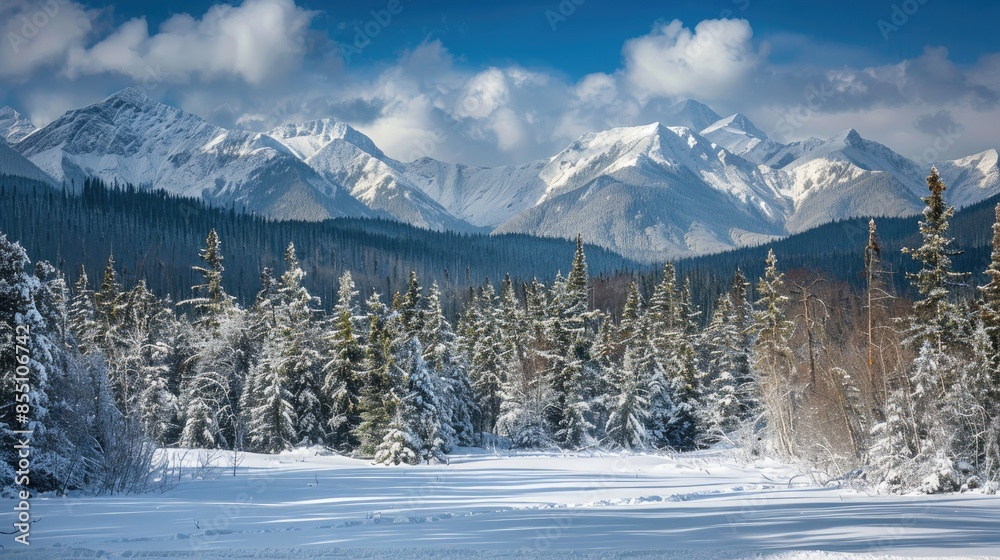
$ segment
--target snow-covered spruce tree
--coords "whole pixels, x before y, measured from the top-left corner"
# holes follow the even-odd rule
[[[251,372],[251,379],[247,386],[250,395],[244,400],[249,419],[247,433],[249,449],[265,453],[275,453],[295,447],[299,440],[297,430],[298,420],[293,402],[294,396],[290,389],[291,383],[288,377],[288,370],[284,365],[284,357],[278,353],[281,348],[270,339],[265,346],[261,359]]]
[[[733,319],[738,335],[738,342],[733,356],[734,360],[734,374],[736,378],[740,399],[740,408],[739,415],[741,422],[746,422],[759,415],[760,402],[759,389],[756,376],[751,366],[751,354],[757,327],[754,322],[754,312],[749,293],[750,284],[740,269],[737,268],[729,292],[733,308]]]
[[[589,403],[586,397],[587,356],[585,346],[576,333],[560,321],[556,321],[552,328],[552,336],[557,348],[550,374],[551,399],[548,406],[550,427],[555,442],[563,448],[577,448],[583,444],[593,427],[588,418]]]
[[[734,307],[729,293],[722,295],[716,302],[711,321],[704,332],[702,349],[703,369],[703,378],[701,382],[705,388],[700,412],[704,443],[713,443],[739,427],[741,420],[741,410],[745,407],[738,377],[738,372],[742,338],[736,319]]]
[[[697,386],[692,321],[694,313],[687,296],[687,290],[678,288],[675,270],[671,262],[664,266],[664,277],[655,289],[649,305],[649,341],[654,358],[658,365],[649,386],[649,400],[650,404],[649,431],[654,446],[678,449],[689,449],[695,445],[698,431],[695,413],[697,402]]]
[[[113,254],[111,254],[104,269],[99,289],[94,295],[94,302],[96,318],[98,325],[98,343],[107,356],[111,357],[114,353],[116,343],[115,338],[118,328],[123,305],[122,298],[122,290],[117,278],[117,273]]]
[[[992,259],[985,272],[990,281],[980,288],[983,297],[981,319],[982,336],[975,337],[973,347],[976,358],[975,363],[981,363],[984,370],[984,380],[985,389],[982,393],[983,411],[988,421],[985,434],[984,469],[986,475],[995,480],[1000,479],[1000,203],[996,207],[996,220],[993,226]]]
[[[502,318],[501,354],[507,373],[502,384],[500,418],[497,427],[497,433],[510,439],[511,445],[522,448],[539,448],[552,446],[552,436],[548,422],[547,409],[553,397],[549,376],[553,362],[555,342],[550,338],[551,318],[547,289],[534,278],[529,286],[525,286],[525,302],[523,308],[517,299],[512,286],[504,291]]]
[[[623,316],[621,328],[624,355],[620,364],[609,373],[612,394],[610,414],[605,427],[608,441],[614,445],[626,449],[639,449],[648,447],[651,443],[651,437],[648,429],[651,405],[649,398],[650,391],[660,389],[659,384],[664,378],[658,362],[651,351],[649,322],[642,313],[642,301],[634,282],[630,289]]]
[[[73,293],[69,305],[69,312],[70,326],[75,336],[75,340],[80,352],[85,355],[99,352],[98,341],[98,327],[95,316],[94,301],[94,293],[90,288],[86,270],[82,265],[78,279],[74,286]]]
[[[680,319],[682,326],[679,337],[676,342],[676,359],[677,367],[672,373],[670,380],[675,409],[670,422],[671,439],[669,444],[676,449],[691,449],[697,444],[701,430],[698,421],[697,408],[699,404],[701,391],[697,369],[697,358],[695,349],[699,338],[698,328],[701,313],[692,300],[692,291],[690,279],[686,279],[679,297],[681,315]]]
[[[148,290],[144,280],[140,280],[132,290],[125,294],[124,316],[119,333],[122,349],[119,355],[121,366],[130,380],[127,392],[134,395],[134,400],[127,403],[127,415],[139,419],[144,434],[152,441],[163,445],[167,444],[177,412],[177,397],[170,391],[168,378],[170,371],[169,357],[172,351],[168,342],[175,318],[172,311],[164,306],[162,301]]]
[[[367,338],[364,346],[365,354],[363,359],[361,376],[362,386],[359,400],[360,422],[355,435],[359,442],[358,451],[362,457],[375,457],[378,447],[382,444],[391,423],[396,416],[396,408],[401,380],[397,378],[392,351],[392,337],[388,324],[388,310],[377,292],[373,292],[366,302],[368,317]]]
[[[205,264],[201,266],[191,267],[203,277],[203,283],[193,287],[194,291],[202,296],[177,303],[179,305],[191,305],[196,311],[197,323],[208,331],[213,333],[217,332],[223,317],[234,304],[234,299],[226,293],[222,285],[223,259],[221,248],[221,242],[215,230],[211,229],[207,237],[204,246],[199,252],[199,256]]]
[[[553,316],[548,331],[554,346],[551,350],[550,370],[548,374],[551,391],[551,398],[547,415],[553,439],[558,445],[571,448],[580,446],[587,440],[593,429],[591,405],[598,386],[599,368],[591,353],[595,338],[598,314],[589,308],[590,299],[588,269],[581,236],[577,235],[576,250],[569,274],[565,279],[558,276],[552,286],[551,308]]]
[[[324,368],[323,397],[329,408],[328,430],[331,445],[344,452],[354,450],[358,445],[356,430],[361,422],[360,410],[361,386],[361,375],[365,351],[357,332],[358,313],[353,300],[358,294],[349,270],[341,276],[339,283],[338,300],[334,310],[333,321],[326,335],[326,361]]]
[[[223,259],[219,237],[213,228],[209,233],[199,255],[205,265],[192,268],[202,276],[203,282],[192,289],[201,296],[181,302],[177,306],[191,306],[195,315],[196,344],[194,350],[193,376],[184,383],[181,401],[184,425],[179,445],[199,448],[234,447],[239,423],[238,400],[249,366],[240,354],[239,343],[243,328],[234,328],[233,322],[239,327],[243,325],[242,310],[238,309],[233,298],[226,293],[222,285]]]
[[[948,409],[948,392],[957,383],[962,364],[948,352],[929,341],[924,342],[911,370],[909,403],[915,443],[912,478],[904,481],[904,487],[926,493],[946,492],[958,489],[958,476],[950,469],[956,452],[955,439],[959,436],[958,427]]]
[[[409,464],[417,464],[420,460],[420,451],[424,445],[412,431],[407,417],[413,415],[408,409],[408,405],[397,404],[391,421],[386,428],[386,432],[374,455],[375,463],[390,465]]]
[[[927,182],[930,194],[922,199],[926,205],[919,227],[923,245],[915,249],[906,248],[902,251],[921,263],[921,268],[917,273],[907,274],[921,298],[914,303],[913,314],[907,334],[910,342],[919,349],[927,342],[939,349],[944,349],[946,345],[956,342],[956,337],[959,333],[961,320],[957,308],[951,298],[951,290],[965,274],[952,272],[951,257],[957,254],[951,247],[953,239],[948,236],[949,220],[954,214],[954,208],[945,204],[943,197],[946,187],[941,180],[936,168],[932,167]]]
[[[753,367],[757,374],[766,426],[766,432],[774,451],[786,456],[794,455],[793,428],[794,409],[793,402],[793,378],[795,371],[793,352],[789,346],[789,339],[793,326],[792,322],[787,320],[785,310],[788,299],[785,293],[783,274],[778,271],[776,257],[772,249],[768,254],[765,275],[758,283],[758,297],[755,315],[757,333],[753,354]]]
[[[394,362],[403,380],[404,393],[397,406],[396,414],[382,443],[376,452],[375,461],[387,464],[412,463],[435,460],[445,461],[447,442],[442,431],[442,416],[443,408],[439,397],[443,387],[440,379],[431,370],[422,355],[422,346],[417,338],[413,337],[410,341],[398,348]]]
[[[994,402],[1000,403],[1000,203],[996,207],[996,221],[993,226],[992,253],[991,262],[985,272],[989,279],[988,283],[980,287],[983,299],[981,316],[983,325],[992,350],[991,376],[990,389],[993,393]]]
[[[477,440],[474,427],[478,411],[476,407],[474,392],[468,375],[466,362],[458,347],[457,336],[445,316],[441,304],[441,290],[435,281],[431,287],[426,299],[426,312],[422,326],[423,330],[419,338],[425,342],[424,357],[429,366],[443,379],[447,392],[446,401],[448,436],[456,445],[468,446],[475,445]]]
[[[459,343],[469,362],[469,371],[477,407],[480,412],[476,432],[495,433],[502,401],[501,390],[505,382],[509,357],[498,315],[497,298],[493,286],[488,281],[476,291],[472,300],[467,307],[460,324],[461,339]]]
[[[876,424],[872,427],[864,460],[866,467],[865,479],[881,492],[890,493],[898,493],[908,488],[914,483],[915,471],[914,459],[917,453],[917,449],[907,397],[901,388],[892,391],[888,396],[884,406],[884,420]]]
[[[407,339],[417,335],[423,330],[424,306],[422,291],[415,271],[410,271],[407,286],[407,291],[394,299],[394,311],[398,312],[403,331]]]
[[[279,280],[277,294],[278,304],[275,312],[277,324],[274,334],[275,349],[282,360],[280,365],[284,375],[289,381],[295,409],[296,429],[299,445],[322,444],[326,439],[326,425],[320,396],[322,392],[321,373],[323,363],[318,346],[321,335],[316,319],[319,301],[309,293],[303,284],[305,273],[299,265],[293,244],[289,243],[285,253],[286,270]]]
[[[433,460],[446,461],[445,456],[453,443],[453,433],[447,423],[451,419],[442,397],[446,396],[447,390],[443,379],[434,372],[423,358],[423,348],[417,337],[413,337],[400,351],[397,355],[396,363],[403,373],[408,393],[402,397],[405,410],[412,413],[410,417],[410,426],[422,443],[419,455],[420,459],[427,462]]]

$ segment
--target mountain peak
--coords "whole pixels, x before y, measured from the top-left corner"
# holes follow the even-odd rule
[[[727,117],[720,119],[714,123],[702,130],[701,134],[706,135],[716,130],[725,129],[744,132],[748,136],[762,140],[766,140],[768,138],[766,134],[755,126],[753,122],[742,113],[736,113]]]
[[[33,132],[36,128],[30,121],[24,118],[15,110],[12,107],[6,106],[0,109],[0,140],[6,141],[7,143],[14,144]]]
[[[150,103],[154,103],[156,102],[146,95],[133,87],[127,87],[109,96],[102,101],[102,103],[111,103],[118,101],[138,105],[144,105]]]
[[[692,99],[686,99],[672,105],[667,111],[663,121],[670,126],[685,126],[695,130],[701,130],[721,119],[721,116],[709,107],[704,104]]]
[[[17,120],[21,118],[21,115],[16,110],[9,106],[5,106],[0,109],[0,120],[13,119]]]
[[[864,141],[860,134],[853,127],[834,136],[830,141],[832,142],[843,143],[850,146],[860,146]]]
[[[346,123],[327,118],[322,118],[300,123],[289,123],[276,127],[267,133],[299,153],[301,157],[308,158],[327,144],[335,140],[341,140],[351,144],[380,160],[385,157],[383,153],[370,138]]]

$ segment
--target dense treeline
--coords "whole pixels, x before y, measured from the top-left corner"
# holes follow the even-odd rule
[[[472,289],[488,278],[498,283],[509,270],[517,283],[533,278],[550,279],[565,263],[564,255],[574,247],[571,241],[516,235],[492,236],[429,231],[388,220],[338,219],[319,223],[276,221],[227,209],[209,207],[202,201],[127,186],[107,185],[97,180],[87,180],[78,194],[20,178],[0,176],[0,230],[19,241],[29,253],[49,260],[66,275],[75,275],[81,265],[92,271],[101,269],[109,254],[114,253],[120,278],[129,285],[143,278],[149,289],[161,297],[188,298],[198,277],[192,268],[199,259],[191,249],[202,242],[206,231],[214,228],[228,244],[225,289],[244,305],[253,304],[261,267],[279,268],[288,242],[293,242],[307,267],[306,286],[329,306],[334,300],[339,276],[350,269],[358,286],[390,295],[406,286],[410,270],[428,281],[436,281],[441,286],[444,307],[449,317],[455,317]],[[604,249],[588,246],[591,265],[597,274],[608,274],[641,266]]]
[[[983,486],[995,492],[1000,467],[1000,204],[993,211],[992,252],[981,276],[955,271],[954,210],[945,203],[945,187],[932,169],[925,209],[912,242],[899,251],[914,264],[905,278],[915,296],[912,304],[899,296],[890,263],[896,252],[881,240],[877,221],[871,220],[853,251],[862,280],[846,282],[805,271],[784,271],[774,248],[768,249],[756,284],[737,267],[709,311],[697,304],[693,282],[666,263],[649,290],[631,281],[616,316],[594,305],[596,288],[580,238],[567,274],[519,284],[507,276],[497,289],[488,281],[476,287],[454,326],[444,311],[439,283],[424,288],[415,270],[388,301],[375,289],[358,290],[351,270],[341,272],[330,308],[307,287],[310,265],[294,243],[287,243],[280,271],[263,265],[253,302],[245,304],[226,290],[222,235],[212,228],[202,243],[190,298],[179,302],[156,296],[142,278],[125,285],[113,256],[106,261],[99,281],[92,283],[82,268],[70,287],[60,270],[43,261],[30,268],[24,248],[0,235],[0,303],[6,315],[0,357],[13,372],[17,345],[29,349],[33,438],[37,441],[36,488],[129,491],[141,488],[157,445],[276,452],[298,446],[319,445],[386,464],[444,461],[453,446],[482,444],[573,449],[594,446],[634,450],[686,450],[729,440],[750,452],[807,461],[836,477],[849,477],[885,491],[948,491]],[[4,486],[10,488],[15,475],[14,430],[25,427],[14,406],[18,385],[3,385]]]
[[[744,248],[717,254],[679,260],[676,264],[678,273],[690,278],[695,288],[696,302],[707,309],[727,289],[733,270],[742,269],[749,278],[757,278],[763,275],[768,252],[772,250],[782,257],[783,268],[792,271],[807,271],[858,290],[865,288],[864,261],[857,258],[857,247],[866,245],[869,231],[869,218],[857,218],[826,224],[792,236],[756,247]],[[953,258],[956,269],[973,272],[973,276],[967,287],[957,287],[963,297],[974,297],[974,286],[983,280],[982,271],[990,259],[991,243],[990,226],[993,222],[993,210],[1000,197],[995,197],[957,211],[951,232],[958,255]],[[920,243],[918,228],[919,217],[906,218],[875,218],[883,248],[884,268],[894,273],[886,277],[896,293],[911,298],[916,296],[905,274],[916,272],[918,264],[904,255],[900,249]],[[647,284],[655,283],[655,279],[650,279]]]

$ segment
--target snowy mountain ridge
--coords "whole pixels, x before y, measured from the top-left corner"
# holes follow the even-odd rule
[[[0,108],[0,139],[9,144],[13,144],[21,140],[36,130],[36,127],[29,120],[24,118],[15,110],[8,106]]]
[[[927,170],[883,145],[864,138],[852,128],[825,140],[815,138],[787,144],[777,143],[740,112],[724,118],[697,101],[686,100],[664,110],[661,122],[587,133],[550,158],[520,165],[484,168],[423,158],[406,164],[387,156],[369,137],[345,123],[327,119],[282,125],[264,133],[224,129],[186,112],[155,101],[129,88],[90,106],[74,110],[38,130],[11,108],[0,109],[0,135],[14,148],[0,157],[0,173],[51,178],[53,183],[79,183],[88,176],[156,188],[282,219],[320,220],[340,216],[387,216],[424,228],[457,231],[485,231],[571,237],[580,232],[589,241],[634,258],[660,260],[724,250],[782,236],[839,219],[870,215],[903,216],[919,212]],[[1000,193],[1000,166],[997,150],[937,163],[955,206],[966,206]]]

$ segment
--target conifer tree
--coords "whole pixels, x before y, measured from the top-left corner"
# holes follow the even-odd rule
[[[98,344],[99,336],[94,307],[94,292],[90,289],[85,267],[81,266],[78,279],[74,286],[73,292],[69,307],[70,326],[79,349],[82,354],[87,355],[99,351]]]
[[[412,432],[409,420],[413,415],[408,403],[400,403],[393,407],[395,411],[390,422],[387,427],[385,436],[374,454],[374,462],[381,464],[393,465],[406,464],[417,464],[420,460],[420,455],[423,444],[417,436]]]
[[[290,389],[291,385],[286,368],[282,367],[282,357],[269,351],[280,349],[269,344],[265,348],[262,359],[253,370],[248,388],[254,394],[246,400],[249,411],[248,437],[251,450],[267,453],[276,453],[294,447],[299,441],[299,436],[297,431],[298,421],[294,404],[294,396]],[[196,411],[198,419],[204,416],[200,411]]]
[[[457,337],[445,316],[441,304],[441,292],[436,282],[433,283],[426,299],[425,318],[423,322],[423,331],[419,338],[425,342],[423,357],[433,372],[441,378],[446,393],[442,396],[442,404],[445,409],[442,414],[445,437],[449,444],[469,446],[477,443],[474,425],[478,411],[476,407],[474,393],[467,371],[467,366],[457,344]]]
[[[495,433],[502,401],[501,390],[506,381],[507,373],[508,351],[497,315],[497,299],[493,286],[487,282],[477,290],[462,319],[461,328],[462,334],[461,345],[469,361],[469,371],[477,407],[480,412],[477,431]]]
[[[788,299],[785,293],[783,274],[778,271],[776,257],[772,249],[768,254],[764,278],[760,280],[757,291],[759,296],[755,318],[757,334],[753,358],[753,366],[759,377],[760,390],[769,433],[776,451],[790,457],[793,453],[793,375],[795,370],[792,351],[788,344],[793,325],[787,320],[785,309]]]
[[[368,317],[367,339],[365,344],[361,378],[363,382],[359,400],[360,422],[355,434],[359,442],[359,453],[365,457],[374,457],[383,442],[391,423],[396,417],[400,380],[396,374],[392,352],[392,337],[387,326],[388,310],[377,292],[373,292],[366,302]]]
[[[226,293],[222,285],[223,259],[221,248],[221,242],[215,230],[211,229],[207,237],[203,248],[198,252],[205,266],[195,266],[191,268],[203,277],[203,283],[194,286],[193,290],[197,293],[202,293],[204,296],[180,302],[178,305],[192,305],[198,314],[198,324],[212,335],[216,335],[225,314],[234,304],[233,298]]]
[[[705,370],[703,382],[706,388],[702,403],[701,415],[707,441],[712,442],[737,428],[742,420],[741,411],[745,406],[738,376],[741,339],[734,306],[729,294],[722,294],[716,304],[711,321],[704,333],[705,348],[704,353]]]
[[[982,322],[993,353],[992,367],[993,375],[991,384],[998,393],[994,396],[1000,400],[1000,203],[995,208],[996,220],[993,226],[992,251],[991,262],[985,272],[989,279],[988,283],[980,287],[983,296],[982,313]]]
[[[729,292],[733,308],[733,320],[737,333],[739,341],[735,350],[733,368],[740,396],[740,421],[745,421],[757,416],[760,402],[759,390],[756,377],[751,366],[751,353],[756,330],[754,322],[754,314],[749,293],[750,284],[741,270],[737,268]]]
[[[99,290],[95,295],[95,309],[104,348],[106,350],[113,346],[113,333],[118,324],[121,307],[122,292],[117,277],[117,273],[113,254],[110,254],[104,270]]]
[[[930,194],[922,199],[926,205],[919,227],[923,245],[915,249],[905,248],[904,251],[922,264],[919,272],[908,275],[921,297],[914,305],[912,321],[908,333],[909,340],[918,348],[927,342],[942,350],[946,344],[954,342],[959,330],[959,313],[951,298],[951,289],[963,275],[952,271],[951,257],[957,254],[951,247],[953,240],[949,235],[949,220],[955,213],[954,207],[946,205],[943,198],[946,187],[941,180],[936,168],[932,167],[927,182]]]
[[[245,319],[243,312],[222,287],[223,259],[220,240],[216,231],[211,229],[199,254],[205,266],[191,267],[203,277],[203,282],[192,289],[203,296],[180,302],[178,306],[191,305],[196,315],[194,326],[197,332],[192,378],[185,384],[182,398],[185,424],[181,440],[182,445],[194,447],[237,447],[243,431],[242,415],[239,409],[239,400],[251,366],[253,345],[244,331]]]
[[[649,431],[651,404],[649,397],[650,391],[659,389],[664,376],[651,350],[649,324],[643,313],[642,302],[637,285],[634,281],[630,286],[619,330],[619,343],[623,353],[622,360],[608,371],[612,397],[610,404],[610,412],[605,428],[608,439],[616,446],[626,449],[644,448],[652,443]]]
[[[593,426],[587,417],[590,409],[585,393],[585,352],[575,334],[560,321],[556,321],[552,328],[553,339],[559,351],[555,357],[550,375],[552,392],[549,408],[549,420],[555,443],[567,448],[576,448],[582,444]]]
[[[338,449],[347,450],[355,448],[358,443],[354,433],[361,421],[359,406],[361,393],[361,373],[365,351],[356,333],[356,311],[353,301],[358,294],[349,270],[341,276],[337,303],[335,308],[332,328],[326,337],[329,357],[324,367],[323,395],[330,408],[328,426],[332,444]]]
[[[589,283],[588,268],[582,240],[582,235],[578,234],[576,240],[576,249],[570,272],[566,279],[566,299],[564,312],[566,317],[584,317],[589,309]]]
[[[280,278],[277,291],[278,307],[275,314],[277,319],[275,334],[278,355],[282,357],[281,368],[290,385],[295,410],[296,432],[301,445],[322,444],[326,439],[326,429],[321,398],[322,389],[321,380],[322,360],[317,343],[321,338],[316,319],[318,299],[313,297],[302,283],[305,275],[296,256],[294,244],[288,243],[285,254],[286,270]]]

